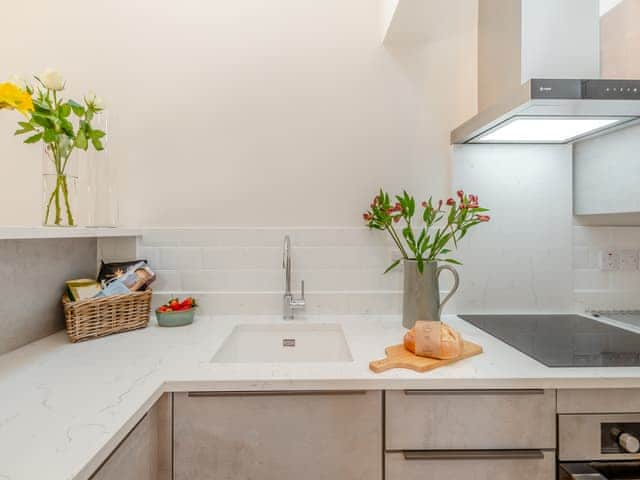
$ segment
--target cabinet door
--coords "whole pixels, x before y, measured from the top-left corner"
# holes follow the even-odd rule
[[[174,393],[174,480],[225,480],[246,479],[277,480],[303,478],[307,480],[374,480],[382,478],[382,396],[380,391],[365,392],[275,392],[235,393]]]
[[[171,449],[170,396],[165,394],[147,413],[139,423],[131,431],[91,478],[95,480],[169,480],[171,473]]]
[[[529,480],[555,480],[555,455],[554,451],[516,450],[514,451],[429,451],[395,452],[386,454],[386,480],[512,480],[516,479]]]

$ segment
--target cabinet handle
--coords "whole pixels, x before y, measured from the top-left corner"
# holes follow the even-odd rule
[[[454,389],[450,390],[404,390],[405,395],[537,395],[546,393],[544,389],[525,389],[509,390],[493,389],[467,390]]]
[[[283,391],[214,391],[188,392],[188,397],[223,397],[274,396],[291,396],[314,395],[363,395],[368,392],[365,390],[348,390],[314,391],[303,390],[297,391],[288,391]]]
[[[403,451],[404,458],[407,460],[452,460],[483,459],[494,460],[503,459],[507,460],[512,459],[544,459],[544,453],[540,450],[447,450],[435,451]]]

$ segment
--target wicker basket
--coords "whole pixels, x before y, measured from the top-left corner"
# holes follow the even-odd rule
[[[152,290],[127,294],[90,299],[73,302],[65,295],[62,300],[65,314],[66,330],[72,343],[88,339],[146,327],[148,325],[151,309],[151,302]]]

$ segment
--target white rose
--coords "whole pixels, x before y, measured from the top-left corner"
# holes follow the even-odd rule
[[[84,98],[84,99],[87,105],[93,106],[96,110],[101,110],[105,108],[105,103],[103,99],[101,97],[97,96],[95,92],[91,91],[86,94]]]
[[[26,80],[18,75],[14,74],[13,74],[9,77],[8,82],[23,90],[27,90],[28,84]]]
[[[52,69],[48,69],[43,72],[39,78],[44,86],[48,89],[56,91],[60,91],[64,89],[65,82],[62,76],[58,71]]]

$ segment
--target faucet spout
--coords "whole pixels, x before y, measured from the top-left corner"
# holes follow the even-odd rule
[[[305,307],[304,285],[304,281],[301,282],[301,296],[297,298],[292,294],[291,287],[292,266],[291,257],[291,245],[290,238],[287,234],[284,238],[283,251],[283,260],[282,265],[285,272],[285,290],[283,296],[283,319],[294,319],[294,309],[301,309]]]

